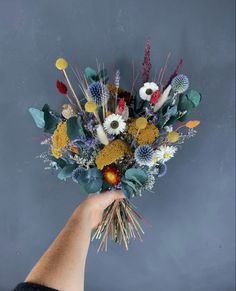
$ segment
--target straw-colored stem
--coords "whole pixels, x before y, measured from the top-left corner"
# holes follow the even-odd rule
[[[74,104],[74,103],[68,94],[65,94],[66,97],[73,106]]]
[[[98,123],[102,125],[102,123],[97,110],[95,112],[94,110],[94,115],[98,122]]]
[[[63,73],[69,87],[76,102],[80,110],[83,111],[82,107],[81,106],[80,102],[72,86],[67,74],[65,70],[62,70]]]
[[[119,207],[117,210],[117,215],[119,222],[122,235],[125,246],[125,248],[128,252],[128,245],[124,231],[124,228],[123,223],[121,217]]]

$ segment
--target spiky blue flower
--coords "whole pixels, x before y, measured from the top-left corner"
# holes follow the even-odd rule
[[[174,92],[180,94],[186,91],[189,87],[189,80],[187,76],[182,74],[178,75],[173,79],[171,83],[172,89]]]
[[[135,158],[136,162],[140,165],[147,165],[147,166],[151,165],[153,160],[154,154],[154,152],[151,146],[149,145],[140,145],[135,151]]]
[[[78,183],[78,179],[82,171],[83,170],[79,167],[77,167],[74,171],[73,169],[72,176],[72,180],[76,183]]]
[[[101,106],[104,101],[105,99],[106,102],[109,97],[108,89],[107,89],[105,85],[104,85],[100,82],[95,82],[91,84],[90,84],[88,88],[91,96],[94,102],[99,106]],[[104,98],[104,100],[102,99]]]

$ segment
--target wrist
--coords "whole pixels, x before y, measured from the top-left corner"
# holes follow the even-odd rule
[[[82,229],[91,234],[93,228],[92,225],[91,213],[86,209],[85,210],[81,204],[80,206],[78,206],[74,212],[71,217],[71,220],[75,222],[79,229]]]

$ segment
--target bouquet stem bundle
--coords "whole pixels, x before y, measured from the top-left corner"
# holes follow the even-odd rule
[[[142,216],[136,211],[134,207],[128,199],[120,199],[112,203],[104,212],[102,220],[98,227],[96,229],[92,237],[92,241],[95,239],[102,239],[98,248],[98,253],[101,249],[107,251],[108,240],[111,233],[111,239],[120,244],[124,244],[125,249],[128,250],[129,242],[130,244],[131,239],[136,239],[136,236],[142,243],[142,236],[144,232],[138,220],[143,220]]]

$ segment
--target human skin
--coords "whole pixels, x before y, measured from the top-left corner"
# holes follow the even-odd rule
[[[102,218],[103,211],[115,200],[124,198],[122,191],[111,191],[100,194],[101,195],[93,194],[89,195],[87,199],[77,207],[62,230],[47,250],[39,260],[28,275],[25,282],[29,282],[39,284],[62,291],[84,291],[84,274],[86,259],[90,242],[91,233],[94,228],[98,225]]]

